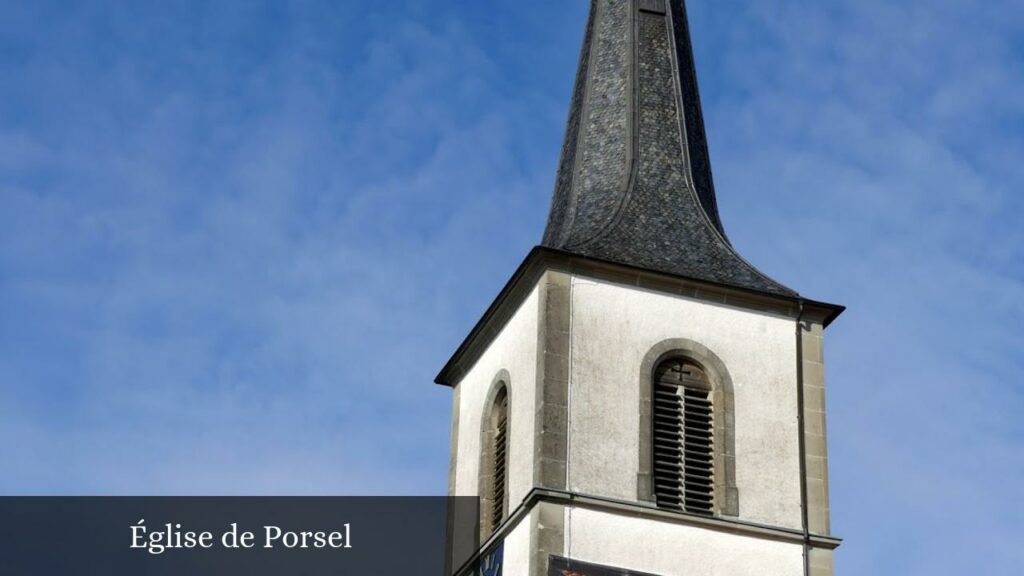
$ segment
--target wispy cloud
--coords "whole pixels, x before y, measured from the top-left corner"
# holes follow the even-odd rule
[[[542,225],[540,214],[554,158],[539,166],[522,162],[534,133],[519,126],[533,95],[502,91],[496,63],[455,6],[429,14],[397,5],[360,13],[328,3],[283,8],[218,5],[99,12],[83,7],[66,14],[12,7],[3,38],[23,56],[2,88],[10,103],[0,126],[2,214],[3,315],[0,398],[4,459],[15,463],[0,481],[7,493],[440,493],[445,485],[449,400],[447,392],[429,385],[435,371]],[[546,148],[556,149],[561,98],[546,103],[551,143]],[[166,35],[158,48],[147,42],[153,35]],[[34,25],[41,33],[25,37],[20,30]]]

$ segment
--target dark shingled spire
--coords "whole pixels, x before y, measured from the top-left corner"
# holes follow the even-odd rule
[[[543,242],[545,246],[589,257],[773,294],[793,296],[795,292],[762,274],[738,255],[727,239],[717,209],[684,0],[593,0],[586,32],[549,219]]]

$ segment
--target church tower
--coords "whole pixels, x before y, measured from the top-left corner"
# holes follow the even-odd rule
[[[731,246],[718,213],[684,0],[592,0],[546,232],[436,379],[454,391],[449,493],[481,497],[478,553],[452,573],[516,576],[705,576],[831,576],[833,553],[840,541],[830,534],[822,335],[843,307],[807,299],[754,268]]]

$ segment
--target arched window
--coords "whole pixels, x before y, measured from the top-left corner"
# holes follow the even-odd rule
[[[487,410],[484,415],[483,450],[480,478],[480,490],[482,513],[481,528],[485,538],[494,533],[508,515],[508,464],[509,442],[509,397],[507,385],[503,382],[498,382]]]
[[[660,363],[654,371],[652,397],[653,485],[657,507],[713,516],[715,510],[715,412],[713,404],[713,387],[704,369],[696,363],[686,358],[671,358]]]
[[[740,495],[736,484],[735,417],[735,397],[732,379],[723,361],[712,351],[698,342],[683,338],[670,338],[655,344],[644,357],[639,372],[639,465],[637,487],[639,500],[667,509],[709,515],[738,517],[740,510]],[[708,460],[707,454],[711,455],[711,468],[700,464]]]

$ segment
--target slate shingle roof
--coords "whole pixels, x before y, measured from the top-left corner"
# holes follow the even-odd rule
[[[684,0],[593,0],[587,27],[550,214],[542,245],[576,254],[772,294],[792,296],[797,293],[761,273],[738,255],[727,239],[717,209]]]

